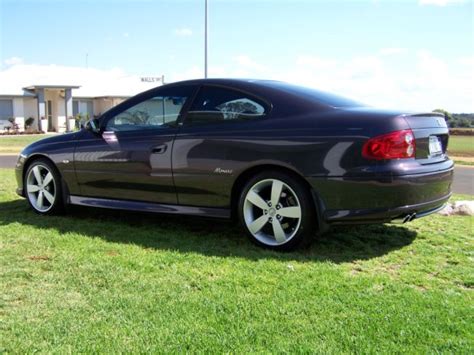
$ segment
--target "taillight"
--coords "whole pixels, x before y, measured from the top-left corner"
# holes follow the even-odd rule
[[[362,154],[363,158],[380,160],[391,159],[400,159],[411,158],[415,156],[415,148],[416,150],[415,139],[411,129],[405,130],[397,131],[375,137],[368,140],[364,145],[362,149]]]

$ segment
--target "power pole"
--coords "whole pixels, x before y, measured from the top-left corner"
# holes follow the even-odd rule
[[[208,0],[205,0],[205,29],[204,48],[204,77],[207,78],[208,76]]]

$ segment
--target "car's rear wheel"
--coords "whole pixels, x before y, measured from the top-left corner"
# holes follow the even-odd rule
[[[24,183],[25,195],[31,208],[36,212],[42,214],[54,214],[62,212],[63,208],[60,176],[53,164],[45,159],[39,159],[32,162],[29,166],[25,175]]]
[[[311,195],[306,187],[290,175],[279,171],[259,173],[248,181],[241,193],[239,204],[239,218],[251,241],[261,246],[277,250],[291,250],[309,242],[315,230],[315,215]]]

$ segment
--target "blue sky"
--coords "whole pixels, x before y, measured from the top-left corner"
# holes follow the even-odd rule
[[[377,94],[380,90],[377,86],[387,82],[394,87],[384,94],[396,96],[392,103],[400,105],[400,98],[409,96],[418,88],[415,97],[421,93],[427,80],[440,75],[440,80],[451,80],[446,86],[451,90],[459,85],[465,97],[462,101],[451,92],[452,101],[445,101],[441,86],[435,94],[444,99],[440,104],[452,106],[452,110],[467,110],[471,108],[466,92],[472,94],[472,86],[464,79],[473,79],[473,1],[448,0],[378,1],[227,1],[209,0],[209,63],[211,76],[246,76],[286,80],[354,96],[364,95],[369,99],[386,104]],[[119,68],[128,73],[139,75],[164,75],[168,81],[203,76],[203,1],[16,1],[0,0],[0,58],[3,70],[14,64],[56,65],[78,67],[84,67],[88,56],[88,66],[102,70]],[[412,107],[417,98],[412,98],[406,103]]]

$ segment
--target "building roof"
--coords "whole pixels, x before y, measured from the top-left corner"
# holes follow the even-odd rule
[[[119,95],[111,96],[110,95],[106,96],[82,96],[74,95],[74,98],[77,99],[127,99],[131,97],[130,95],[124,96]]]
[[[25,87],[22,89],[27,90],[46,89],[76,89],[80,88],[80,86],[74,85],[30,85],[32,86]]]
[[[42,65],[18,64],[6,68],[0,71],[0,95],[9,96],[17,96],[26,95],[31,96],[31,92],[36,88],[56,89],[67,88],[71,88],[73,97],[129,97],[157,86],[161,85],[161,75],[152,75],[142,76],[129,74],[118,68],[112,68],[103,70],[92,68],[76,67],[53,65]],[[38,83],[33,86],[32,83]]]
[[[27,95],[6,95],[0,94],[0,98],[6,99],[17,98],[33,98],[31,99],[35,98],[35,96]]]

